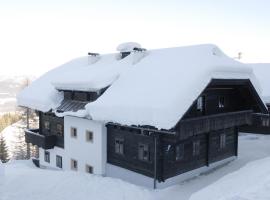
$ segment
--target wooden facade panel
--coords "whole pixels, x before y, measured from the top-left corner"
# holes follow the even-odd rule
[[[52,113],[40,113],[40,134],[45,135],[55,135],[56,137],[56,146],[63,148],[64,148],[64,118],[62,117],[57,117]],[[62,127],[62,135],[60,135],[57,131],[57,124],[60,124]],[[45,122],[49,122],[49,124],[50,128],[48,130],[45,126]]]
[[[153,178],[154,160],[154,142],[153,137],[143,135],[138,133],[140,131],[130,131],[127,129],[108,127],[107,144],[107,162],[142,174]],[[138,148],[140,143],[149,145],[149,161],[143,161],[139,159],[139,155]],[[124,153],[125,154],[121,155],[115,152],[115,139],[122,138],[124,141]]]

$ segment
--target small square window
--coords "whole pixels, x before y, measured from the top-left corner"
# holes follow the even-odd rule
[[[48,121],[44,121],[44,129],[46,130],[50,130],[50,122]]]
[[[86,141],[91,142],[93,142],[93,132],[88,130],[86,132]]]
[[[198,156],[200,153],[200,141],[194,141],[193,144],[193,156]]]
[[[73,170],[77,170],[78,168],[78,162],[76,160],[72,159],[71,160],[71,169]]]
[[[62,168],[62,157],[58,155],[56,155],[56,166],[60,168]]]
[[[50,163],[50,152],[46,151],[44,153],[44,161]]]
[[[184,144],[178,144],[177,146],[176,144],[175,151],[175,158],[178,162],[178,160],[182,160],[184,157]]]
[[[63,136],[63,125],[58,123],[56,129],[57,127],[57,134],[61,136]]]
[[[70,130],[71,134],[71,137],[76,138],[77,138],[77,128],[71,127],[71,132]]]
[[[219,102],[218,107],[220,108],[224,108],[225,106],[225,97],[224,96],[220,96],[219,98]]]
[[[87,173],[93,174],[93,167],[89,165],[86,165],[86,169],[85,167]]]

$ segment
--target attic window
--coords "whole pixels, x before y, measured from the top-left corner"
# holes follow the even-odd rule
[[[128,56],[128,54],[129,56],[131,52],[121,52],[121,59],[122,59]]]

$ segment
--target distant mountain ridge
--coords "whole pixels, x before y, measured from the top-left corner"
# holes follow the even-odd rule
[[[0,113],[11,112],[15,111],[16,109],[16,96],[20,90],[21,91],[27,84],[28,81],[29,83],[36,78],[32,76],[1,76],[0,74]]]

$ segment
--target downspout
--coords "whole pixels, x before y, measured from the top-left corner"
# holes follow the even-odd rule
[[[154,179],[153,188],[156,189],[157,185],[156,186],[157,182],[157,137],[154,133]]]

